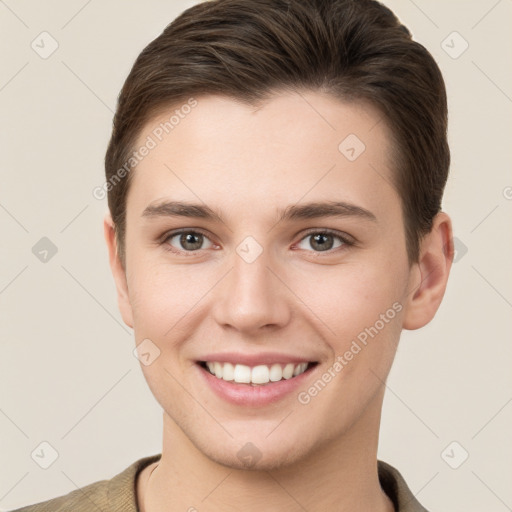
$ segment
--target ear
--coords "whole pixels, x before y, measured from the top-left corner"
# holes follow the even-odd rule
[[[434,219],[431,231],[421,240],[419,261],[412,266],[410,274],[411,292],[407,301],[406,310],[404,315],[403,328],[411,330],[421,328],[432,320],[439,307],[445,292],[454,254],[453,238],[451,221],[447,213],[441,212]]]
[[[109,254],[109,260],[117,291],[118,302],[118,306],[124,321],[129,327],[133,328],[133,319],[132,310],[129,298],[126,274],[120,259],[118,252],[115,230],[115,226],[111,216],[110,212],[107,212],[104,218],[104,234]]]

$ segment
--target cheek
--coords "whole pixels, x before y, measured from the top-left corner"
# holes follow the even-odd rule
[[[143,275],[138,276],[134,285],[132,306],[134,321],[134,327],[137,334],[162,339],[171,331],[180,318],[187,313],[187,299],[179,292],[181,285],[178,279],[168,279],[169,275],[155,272],[144,279]]]
[[[196,273],[191,275],[191,266],[181,265],[172,266],[167,263],[159,263],[143,257],[138,260],[139,264],[136,271],[132,273],[129,284],[134,323],[134,332],[137,345],[145,340],[150,340],[158,356],[148,365],[141,364],[141,368],[151,391],[164,410],[172,410],[183,407],[182,394],[178,393],[179,387],[176,381],[182,371],[180,346],[186,341],[190,332],[190,323],[194,318],[194,306],[205,293]]]
[[[317,324],[329,339],[350,341],[366,328],[372,326],[394,303],[402,298],[407,264],[406,251],[389,245],[367,253],[363,252],[338,265],[327,265],[308,263],[281,267],[277,265],[276,270],[290,286],[289,307],[297,311],[303,310],[302,316]],[[137,342],[147,337],[162,340],[180,339],[179,333],[189,324],[193,317],[197,320],[207,312],[211,299],[209,295],[226,269],[218,267],[218,263],[198,263],[170,264],[159,251],[145,250],[134,243],[129,254],[128,284]]]
[[[217,279],[217,274],[205,266],[191,264],[172,265],[162,260],[164,258],[153,259],[143,255],[139,258],[137,267],[130,277],[129,285],[135,332],[137,339],[147,337],[159,340],[162,345],[164,341],[166,345],[174,339],[179,339],[183,329],[190,329],[189,320],[193,318],[196,310],[208,296],[208,291],[213,289]]]
[[[303,300],[306,306],[312,310],[325,325],[326,329],[330,332],[329,339],[333,336],[342,343],[354,338],[367,327],[374,325],[380,317],[391,309],[386,318],[396,319],[397,307],[393,308],[393,304],[402,299],[402,292],[404,279],[396,273],[400,270],[391,268],[389,262],[376,264],[364,264],[350,267],[342,265],[319,269],[307,276],[295,280],[294,289]]]

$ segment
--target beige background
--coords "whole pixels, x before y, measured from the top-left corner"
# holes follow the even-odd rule
[[[183,9],[197,2],[152,0],[141,2],[82,0],[24,1],[0,0],[1,65],[0,70],[1,181],[0,192],[0,296],[1,330],[0,384],[0,509],[7,510],[60,495],[100,479],[111,478],[137,459],[161,451],[161,413],[142,376],[138,360],[133,355],[134,339],[119,315],[101,227],[107,201],[94,199],[92,189],[103,183],[103,161],[117,94],[137,54]],[[512,345],[510,335],[512,312],[511,232],[512,206],[511,143],[512,139],[511,0],[446,1],[394,0],[386,2],[435,57],[445,75],[450,105],[450,138],[453,162],[443,208],[452,215],[459,252],[443,304],[435,320],[421,331],[405,332],[389,379],[382,423],[379,458],[397,466],[420,501],[432,511],[512,511],[512,446],[509,439],[512,422]],[[46,470],[34,461],[44,440],[58,452],[58,459]],[[50,239],[58,251],[41,262],[31,250],[42,237]],[[58,42],[58,49],[45,60],[30,46],[33,40],[39,52],[51,50],[50,36],[37,37],[45,30]],[[457,470],[449,467],[460,463],[466,451],[470,456]]]

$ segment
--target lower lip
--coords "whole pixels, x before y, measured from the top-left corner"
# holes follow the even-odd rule
[[[317,365],[310,367],[303,373],[295,377],[274,382],[267,383],[269,384],[253,386],[249,384],[243,384],[232,381],[226,381],[215,376],[198,364],[196,364],[201,376],[216,395],[230,403],[241,406],[249,406],[254,407],[263,406],[277,402],[298,389],[301,385],[304,386],[305,382],[316,368]]]

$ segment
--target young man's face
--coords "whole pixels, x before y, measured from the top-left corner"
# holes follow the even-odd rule
[[[397,344],[421,278],[421,268],[408,262],[400,198],[392,184],[389,135],[378,111],[367,105],[342,103],[326,95],[312,93],[275,95],[258,110],[225,98],[213,96],[197,97],[198,105],[159,141],[155,134],[160,124],[168,121],[174,110],[148,123],[137,144],[137,149],[152,138],[157,144],[135,168],[127,201],[126,234],[126,288],[118,276],[121,311],[126,322],[134,328],[137,345],[145,340],[148,365],[141,365],[149,386],[167,416],[166,425],[177,425],[199,452],[222,464],[242,468],[249,461],[264,469],[299,461],[339,443],[377,436],[384,382],[393,361]],[[289,377],[290,364],[311,363],[303,374],[259,386],[219,379],[200,363],[232,363],[237,380],[279,378],[278,364]],[[231,369],[220,364],[227,378],[233,378]],[[190,206],[182,209],[164,204],[173,202]],[[326,211],[307,209],[310,205],[322,206]],[[336,204],[336,215],[326,208]]]

